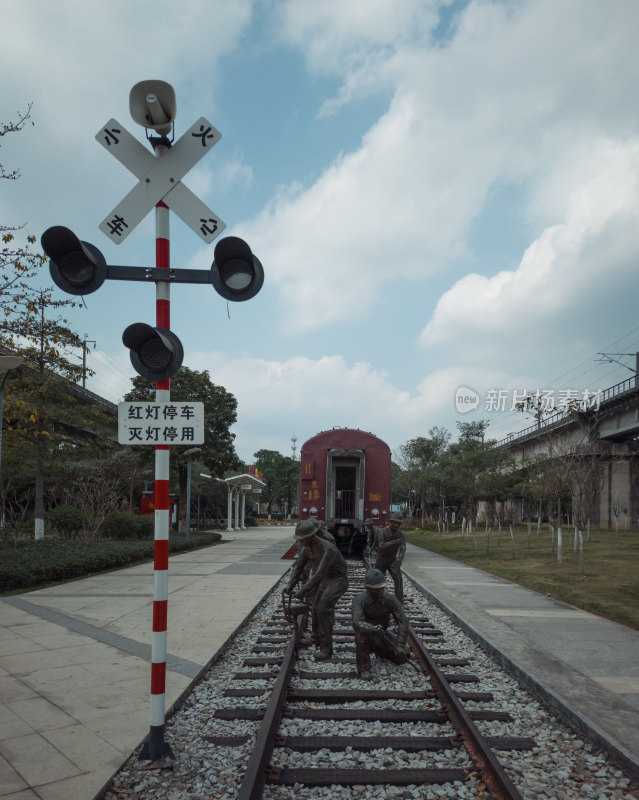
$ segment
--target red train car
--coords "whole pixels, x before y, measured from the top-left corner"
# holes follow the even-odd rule
[[[368,517],[375,519],[377,525],[386,525],[390,514],[390,493],[391,451],[387,444],[373,434],[358,429],[335,428],[318,434],[304,443],[301,449],[299,514],[300,521],[313,516],[326,521],[328,530],[335,536],[339,549],[346,554],[360,555],[364,547],[366,537],[363,531],[363,520]]]

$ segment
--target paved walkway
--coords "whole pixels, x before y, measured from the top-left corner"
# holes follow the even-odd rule
[[[484,572],[432,553],[414,545],[407,545],[403,567],[406,573],[424,588],[433,601],[451,613],[477,639],[486,645],[500,661],[517,674],[545,700],[568,716],[579,728],[620,760],[635,777],[639,779],[639,632],[606,620]]]
[[[0,598],[0,798],[19,800],[92,800],[149,732],[150,652],[153,582],[153,565],[145,564],[28,593]],[[291,561],[280,558],[291,546],[294,527],[271,527],[224,534],[225,544],[170,557],[169,575],[166,698],[167,712],[214,658],[218,651],[290,566]]]

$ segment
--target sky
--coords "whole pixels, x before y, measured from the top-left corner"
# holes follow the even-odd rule
[[[244,303],[229,303],[205,285],[178,284],[171,287],[171,328],[184,344],[184,365],[208,374],[237,398],[236,451],[247,464],[261,448],[292,456],[309,437],[333,427],[361,428],[382,438],[396,454],[402,444],[440,425],[457,435],[457,423],[487,420],[489,437],[499,440],[532,424],[532,417],[513,408],[526,393],[539,393],[548,409],[574,397],[596,403],[596,392],[633,376],[639,341],[639,107],[637,103],[639,3],[631,0],[328,0],[207,0],[88,3],[77,0],[0,0],[5,33],[0,54],[0,122],[12,121],[31,104],[31,119],[22,132],[0,138],[0,163],[21,173],[19,180],[0,182],[0,223],[39,237],[51,225],[64,225],[101,250],[109,264],[155,266],[155,222],[152,210],[119,246],[97,227],[138,181],[95,137],[113,117],[151,152],[144,129],[129,116],[129,91],[142,79],[166,80],[177,92],[176,141],[202,116],[223,136],[183,178],[183,183],[227,224],[223,233],[244,237],[265,268],[262,292]],[[114,402],[122,400],[135,374],[120,336],[133,321],[155,324],[155,286],[110,279],[69,315],[73,328],[89,341],[87,388]],[[215,243],[207,244],[171,213],[171,266],[209,270]]]

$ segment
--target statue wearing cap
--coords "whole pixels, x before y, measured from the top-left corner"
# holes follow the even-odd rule
[[[366,572],[364,584],[366,590],[356,595],[352,602],[352,623],[355,631],[356,663],[358,675],[363,679],[369,679],[373,677],[371,670],[371,654],[398,664],[405,663],[409,658],[406,643],[409,624],[408,618],[399,600],[391,593],[385,590],[386,577],[380,570],[373,568]],[[397,625],[397,633],[396,637],[387,630],[393,619]]]
[[[335,605],[348,586],[346,561],[335,545],[318,535],[319,526],[316,520],[309,519],[298,524],[294,532],[299,551],[286,591],[291,594],[308,566],[312,574],[295,593],[298,598],[312,597],[312,637],[319,650],[315,657],[318,661],[331,659],[333,655],[333,634]]]
[[[376,535],[377,552],[374,567],[384,573],[389,572],[394,582],[395,594],[400,603],[403,599],[403,583],[401,567],[406,547],[405,537],[401,530],[402,516],[395,514],[390,517],[388,526],[377,530]]]
[[[329,532],[327,528],[327,524],[325,520],[320,520],[315,517],[309,517],[309,520],[312,520],[316,523],[317,527],[316,535],[320,538],[324,539],[334,544],[336,543],[335,537]]]

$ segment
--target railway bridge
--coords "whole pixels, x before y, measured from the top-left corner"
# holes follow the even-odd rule
[[[497,443],[497,447],[506,449],[519,464],[549,455],[564,456],[590,453],[596,455],[601,467],[592,506],[591,523],[600,527],[614,527],[620,517],[620,524],[635,528],[639,528],[639,374],[607,389],[600,394],[598,407],[576,412],[565,409],[556,412],[524,430],[509,435]]]

